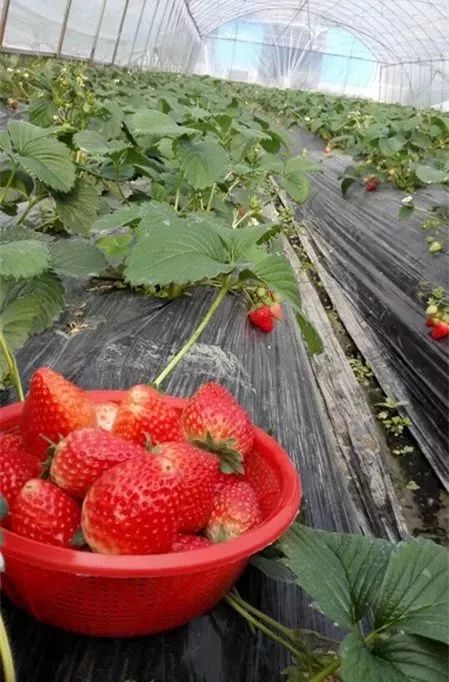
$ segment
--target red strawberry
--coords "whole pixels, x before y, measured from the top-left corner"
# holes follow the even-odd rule
[[[235,474],[226,474],[221,472],[215,488],[216,495],[224,488],[230,486],[239,481],[247,483],[253,488],[264,519],[274,508],[279,497],[280,491],[280,486],[278,478],[273,470],[263,457],[257,451],[253,451],[250,456],[245,459],[245,472],[243,475]]]
[[[429,317],[426,319],[426,323],[425,323],[427,327],[433,327],[437,324],[438,320],[435,318]]]
[[[25,445],[30,452],[38,457],[43,458],[49,446],[49,441],[58,442],[60,438],[65,436],[75,429],[87,426],[94,426],[96,422],[94,408],[86,393],[78,387],[53,370],[44,367],[36,371],[32,378],[29,392],[24,404],[21,428]]]
[[[257,525],[263,520],[255,492],[249,484],[244,482],[237,482],[232,485],[226,486],[219,492],[214,501],[214,506],[206,530],[207,537],[216,543],[226,541],[239,536]]]
[[[202,549],[212,546],[213,543],[209,540],[207,538],[195,535],[184,535],[180,534],[175,537],[172,547],[172,552],[181,552]]]
[[[82,529],[86,540],[93,551],[108,554],[154,554],[170,552],[177,530],[177,511],[180,498],[180,475],[169,459],[159,455],[144,454],[121,463],[104,473],[91,487],[84,501],[82,509]]]
[[[238,471],[243,472],[242,460],[251,450],[254,438],[254,429],[249,417],[243,408],[224,387],[212,382],[204,385],[189,399],[182,413],[181,420],[183,432],[187,439],[194,443],[219,454],[224,472]]]
[[[19,435],[7,433],[0,433],[0,496],[3,497],[9,507],[10,507],[16,496],[26,481],[39,475],[41,467],[37,459],[26,451],[23,444],[22,439]]]
[[[431,333],[431,337],[438,340],[444,338],[449,335],[449,324],[441,320],[436,320]]]
[[[279,303],[275,303],[271,305],[270,306],[270,310],[272,315],[274,319],[279,320],[281,320],[283,316],[283,312],[282,307]]]
[[[180,420],[177,412],[169,406],[158,391],[146,385],[136,385],[129,389],[119,406],[112,431],[121,437],[144,446],[150,441],[152,445],[163,442],[181,440]]]
[[[157,447],[156,452],[169,460],[181,476],[182,499],[178,506],[178,530],[182,533],[194,533],[199,531],[206,525],[212,510],[215,488],[220,472],[220,462],[216,456],[183,441],[179,442],[163,443]]]
[[[224,473],[220,471],[219,477],[216,483],[215,488],[215,496],[219,492],[225,487],[233,483],[238,482],[244,480],[244,476],[240,474],[236,474]],[[246,471],[246,465],[245,468]]]
[[[271,310],[270,306],[264,305],[256,308],[248,312],[248,317],[252,324],[263,331],[267,333],[271,332],[274,328],[274,321],[273,314]]]
[[[257,452],[257,451],[253,451],[250,456],[245,459],[245,474],[243,478],[245,482],[251,485],[256,495],[263,517],[272,512],[280,496],[280,485],[279,480],[274,471],[264,458]]]
[[[111,431],[113,427],[118,409],[118,404],[108,401],[106,402],[95,403],[94,406],[96,416],[96,420],[97,426],[101,428],[106,431]]]
[[[51,464],[50,473],[52,480],[61,488],[73,496],[82,497],[86,494],[91,485],[100,477],[103,472],[126,460],[147,453],[144,449],[136,444],[125,440],[109,432],[93,428],[85,428],[73,431],[57,445]]]
[[[368,180],[365,185],[365,190],[368,192],[372,192],[377,190],[378,182],[374,179],[370,180]]]
[[[51,482],[39,479],[30,479],[23,487],[16,497],[11,507],[10,523],[12,531],[22,536],[48,544],[66,547],[70,547],[75,534],[80,528],[80,508],[77,502]]]

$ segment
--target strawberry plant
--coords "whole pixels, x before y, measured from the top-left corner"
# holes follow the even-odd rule
[[[313,632],[290,629],[254,608],[233,591],[227,598],[228,603],[254,627],[286,648],[292,655],[294,663],[284,672],[289,682],[324,682],[337,673],[342,682],[358,682],[362,680],[391,681],[442,682],[447,679],[448,669],[448,563],[446,550],[428,540],[411,538],[398,543],[356,535],[326,532],[294,524],[270,551],[271,557],[261,555],[253,560],[254,564],[272,579],[297,583],[313,599],[313,604],[335,624],[348,632],[340,645]]]

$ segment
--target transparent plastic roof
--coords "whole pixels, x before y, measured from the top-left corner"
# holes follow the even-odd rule
[[[305,23],[312,32],[317,25],[343,27],[356,36],[368,47],[378,62],[385,63],[429,59],[443,59],[449,57],[449,0],[377,0],[371,2],[364,0],[279,0],[275,2],[271,0],[186,0],[186,5],[201,37],[207,36],[224,23],[234,19],[257,14],[259,19],[273,22],[273,16],[287,27]],[[275,34],[272,41],[276,44],[279,39]]]
[[[134,68],[212,75],[221,78],[281,87],[328,92],[392,102],[449,109],[449,0],[88,0],[0,0],[0,50],[62,56]]]

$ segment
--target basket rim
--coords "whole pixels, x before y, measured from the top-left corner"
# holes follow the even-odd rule
[[[277,469],[281,486],[281,495],[273,514],[258,527],[233,540],[199,550],[155,555],[114,555],[84,552],[79,550],[52,546],[20,536],[2,527],[4,542],[1,550],[5,558],[6,575],[8,571],[8,559],[20,560],[36,567],[90,576],[122,578],[174,576],[213,568],[217,566],[249,559],[254,554],[276,541],[290,525],[298,513],[302,497],[302,489],[300,476],[286,451],[270,436],[260,428],[255,427],[255,444],[270,452],[270,456]],[[16,425],[23,408],[23,403],[14,403],[0,409],[0,431]],[[94,390],[87,392],[95,402],[110,401],[119,403],[126,390]],[[181,410],[187,399],[166,395],[165,399],[176,409]]]

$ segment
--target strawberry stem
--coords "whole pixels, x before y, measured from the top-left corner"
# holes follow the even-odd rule
[[[150,385],[157,387],[158,388],[161,384],[177,365],[199,338],[216,311],[225,297],[229,289],[229,283],[226,279],[225,283],[224,283],[206,314],[192,335],[176,355],[171,360],[165,368]]]
[[[15,388],[20,401],[24,401],[24,394],[18,369],[16,360],[13,355],[9,350],[6,343],[5,339],[2,333],[0,331],[0,350],[3,354],[9,373],[11,379]]]
[[[253,616],[243,607],[236,600],[233,595],[227,595],[225,599],[229,605],[250,623],[257,628],[272,640],[278,643],[292,653],[294,657],[301,657],[302,652],[297,649],[289,642],[285,640],[280,636],[271,630],[265,625]]]
[[[16,679],[12,654],[6,630],[2,616],[0,615],[0,655],[3,672],[4,682],[15,682]]]

